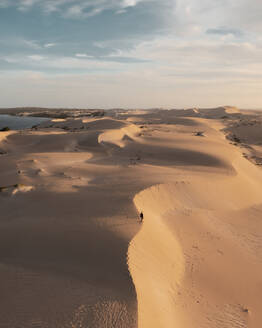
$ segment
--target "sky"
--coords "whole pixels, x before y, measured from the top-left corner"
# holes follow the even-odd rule
[[[242,108],[262,108],[262,0],[56,0],[0,0],[0,107],[33,106],[83,108],[160,108],[216,107],[222,105],[230,105]]]

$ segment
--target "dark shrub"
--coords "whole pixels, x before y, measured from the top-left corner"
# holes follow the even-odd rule
[[[10,131],[10,128],[8,127],[2,127],[4,128],[0,129],[0,131],[4,132],[5,131]]]

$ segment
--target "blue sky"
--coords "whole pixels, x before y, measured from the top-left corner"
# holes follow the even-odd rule
[[[206,107],[229,104],[245,108],[262,108],[262,2],[258,0],[124,0],[0,0],[0,107],[25,106],[74,107],[129,107],[138,108],[159,107],[180,108],[196,106]]]

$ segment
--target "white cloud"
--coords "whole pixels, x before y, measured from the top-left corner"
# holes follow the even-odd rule
[[[74,55],[77,57],[82,58],[95,58],[93,56],[81,53],[78,53]]]
[[[113,10],[117,13],[124,13],[127,8],[136,6],[142,3],[151,3],[153,8],[156,3],[158,9],[164,7],[169,6],[169,17],[166,17],[167,22],[176,28],[176,32],[187,33],[197,28],[214,28],[223,26],[228,27],[232,27],[255,32],[262,31],[262,23],[261,16],[262,4],[261,0],[193,0],[161,0],[161,2],[156,0],[0,0],[0,7],[14,6],[21,10],[29,10],[35,6],[37,6],[46,12],[58,12],[67,17],[85,17],[95,15],[107,10]]]
[[[56,44],[54,43],[46,43],[45,45],[44,43],[44,48],[50,48],[56,46]]]
[[[30,55],[26,57],[30,58],[29,59],[37,62],[41,61],[46,57],[39,55]]]
[[[57,12],[65,17],[76,18],[83,18],[96,15],[106,10],[112,10],[116,13],[125,13],[128,8],[137,6],[142,3],[147,3],[152,5],[151,11],[156,7],[159,15],[161,15],[161,8],[168,8],[168,14],[165,10],[165,20],[167,25],[174,28],[174,33],[182,35],[194,34],[208,29],[224,27],[251,33],[255,33],[262,32],[262,22],[261,18],[262,2],[261,0],[190,0],[91,0],[0,0],[0,7],[14,6],[23,11],[28,10],[36,6],[45,12]]]
[[[107,61],[108,60],[95,60],[91,57],[87,55],[82,57],[83,54],[79,54],[82,56],[71,57],[55,56],[45,56],[37,54],[32,55],[28,55],[26,56],[20,55],[0,56],[0,60],[3,60],[9,63],[12,63],[18,65],[15,67],[29,67],[32,69],[44,72],[46,70],[56,70],[69,71],[75,70],[83,72],[86,71],[98,72],[99,71],[119,71],[125,69],[126,65],[123,63]]]
[[[122,7],[124,8],[128,7],[132,7],[136,6],[139,2],[142,2],[142,0],[123,0],[121,4]]]
[[[22,11],[25,11],[29,9],[34,5],[41,1],[42,0],[20,0],[18,3],[18,9]]]
[[[154,0],[11,0],[0,0],[0,7],[4,7],[13,6],[17,7],[20,11],[26,11],[37,5],[41,8],[46,12],[59,12],[67,17],[84,17],[93,16],[102,12],[105,10],[114,10],[117,12],[122,10],[123,12],[126,8],[135,6],[141,2],[145,2],[156,1]]]
[[[50,48],[55,46],[58,44],[56,43],[47,43],[41,44],[41,42],[36,40],[32,40],[23,38],[19,38],[15,37],[16,38],[11,37],[10,38],[0,39],[0,46],[3,45],[7,47],[13,46],[14,45],[20,47],[18,48],[27,49],[31,49],[38,50],[46,48]]]

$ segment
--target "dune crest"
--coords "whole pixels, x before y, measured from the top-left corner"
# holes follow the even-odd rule
[[[143,226],[139,233],[132,241],[129,248],[128,262],[131,274],[136,288],[138,300],[138,327],[162,327],[175,326],[177,323],[177,315],[172,296],[176,293],[177,287],[181,282],[184,272],[184,264],[185,260],[180,246],[173,233],[172,234],[161,217],[172,207],[172,202],[168,199],[163,198],[163,202],[159,202],[159,193],[161,193],[161,186],[157,186],[148,189],[136,195],[134,201],[136,206],[139,211],[143,211],[144,217]]]
[[[139,135],[140,131],[140,129],[136,126],[132,124],[129,124],[122,128],[118,129],[111,129],[100,134],[98,138],[98,142],[101,143],[108,143],[113,144],[121,148],[125,147],[127,141],[135,138]]]
[[[144,211],[144,220],[142,228],[132,241],[129,248],[129,268],[136,288],[138,300],[138,328],[154,327],[181,327],[185,328],[196,327],[257,327],[261,321],[259,295],[257,287],[260,283],[262,239],[256,233],[257,229],[262,227],[260,221],[251,222],[248,218],[254,217],[256,211],[262,212],[262,205],[259,191],[262,179],[261,171],[240,156],[234,159],[234,164],[237,174],[233,176],[218,177],[214,174],[208,178],[200,177],[191,177],[186,181],[180,181],[151,187],[136,195],[134,201],[138,211]]]

